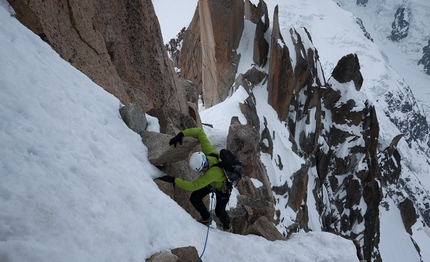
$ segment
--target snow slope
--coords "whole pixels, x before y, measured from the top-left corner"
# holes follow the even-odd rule
[[[201,256],[207,228],[196,222],[172,200],[158,189],[152,179],[163,175],[147,161],[147,150],[138,135],[127,128],[121,119],[118,110],[121,103],[65,61],[37,36],[23,26],[13,17],[6,1],[0,0],[0,7],[0,158],[0,261],[143,261],[154,253],[184,246],[195,246]],[[203,260],[210,261],[357,261],[355,248],[352,242],[332,234],[319,232],[294,234],[289,241],[279,241],[271,242],[256,236],[244,236],[211,230]],[[218,142],[226,138],[223,132],[212,132]],[[158,125],[150,118],[153,127]]]

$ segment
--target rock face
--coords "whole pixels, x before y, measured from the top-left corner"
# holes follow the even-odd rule
[[[423,55],[421,59],[419,60],[418,64],[422,64],[424,67],[424,71],[425,69],[426,74],[430,75],[430,39],[428,42],[428,45],[423,47],[422,52],[423,50]]]
[[[426,117],[422,111],[416,109],[419,107],[418,103],[414,97],[412,91],[407,84],[403,82],[404,90],[396,90],[392,92],[387,92],[385,95],[385,101],[389,102],[388,108],[385,112],[390,118],[390,119],[397,127],[400,130],[409,146],[411,146],[415,143],[424,144],[423,151],[429,155],[430,153],[429,146],[430,148],[430,128],[426,119]]]
[[[273,26],[271,38],[271,49],[269,67],[269,73],[267,87],[269,95],[268,103],[273,107],[278,114],[279,120],[284,120],[286,119],[293,93],[293,82],[295,77],[291,62],[289,50],[284,41],[279,29],[278,12],[278,6],[276,6],[273,17]]]
[[[314,200],[322,222],[323,230],[335,233],[359,241],[358,254],[368,261],[380,259],[378,248],[379,230],[379,205],[381,198],[381,190],[378,182],[380,175],[377,154],[377,146],[379,130],[375,109],[368,101],[362,104],[352,99],[339,99],[349,92],[359,92],[363,82],[357,56],[351,54],[344,57],[338,62],[329,81],[325,80],[318,58],[318,54],[306,29],[298,30],[290,29],[289,33],[294,45],[294,50],[288,49],[279,30],[277,11],[275,7],[273,23],[268,81],[268,102],[276,111],[280,120],[287,123],[298,155],[308,160],[292,177],[292,184],[272,189],[279,195],[288,196],[288,206],[297,213],[295,223],[285,230],[284,234],[288,235],[298,229],[308,230],[308,211],[305,202]],[[362,225],[364,231],[351,233],[355,225]],[[314,181],[312,195],[307,192],[310,181]],[[366,203],[367,209],[363,210],[358,206],[362,202]],[[348,148],[349,155],[342,154],[342,148]],[[359,132],[349,133],[351,127],[357,128]],[[278,161],[282,164],[282,155]],[[294,69],[291,61],[295,61]]]
[[[409,30],[409,13],[408,15],[409,10],[407,8],[403,7],[399,7],[396,12],[395,15],[394,20],[392,24],[392,31],[390,37],[391,41],[398,42],[402,39],[408,36]]]
[[[156,166],[162,166],[165,164],[169,164],[188,159],[188,156],[192,150],[198,145],[198,140],[190,137],[184,137],[183,140],[182,145],[177,145],[177,147],[169,146],[169,142],[172,136],[158,133],[159,132],[141,131],[140,134],[142,138],[142,142],[147,146],[148,150],[148,159],[150,163]]]
[[[263,67],[266,63],[268,58],[269,44],[266,40],[264,36],[266,32],[269,27],[269,19],[267,6],[264,1],[260,0],[257,6],[253,5],[250,1],[245,1],[245,19],[246,19],[256,24],[256,28],[254,40],[254,46],[253,59],[255,63],[259,66]]]
[[[169,111],[173,110],[189,116],[187,102],[172,66],[162,42],[161,30],[150,0],[136,1],[92,1],[60,0],[34,1],[10,0],[9,2],[16,12],[16,17],[31,30],[38,35],[66,60],[102,87],[120,99],[125,104],[136,101],[148,114],[153,110]],[[166,127],[167,131],[173,133],[173,127]],[[172,119],[174,125],[177,119]]]
[[[337,206],[329,212],[323,212],[323,217],[330,228],[338,228],[339,233],[353,237],[352,229],[355,225],[364,224],[365,228],[362,232],[357,232],[357,240],[362,238],[361,242],[363,257],[367,260],[379,260],[380,256],[378,251],[379,227],[379,206],[382,196],[378,181],[380,177],[380,170],[377,158],[377,148],[379,132],[379,127],[374,107],[366,100],[363,105],[356,104],[354,100],[341,101],[337,100],[326,103],[323,95],[323,111],[325,116],[332,116],[321,121],[322,125],[327,126],[329,122],[334,123],[330,129],[325,128],[321,133],[322,137],[332,149],[326,152],[321,147],[318,151],[318,174],[322,179],[325,174],[326,178],[322,181],[325,188],[330,188],[329,193],[330,202]],[[350,83],[343,87],[329,79],[330,89],[337,92],[343,97],[350,88],[360,91],[362,80],[357,57],[353,55],[347,55],[340,60],[333,72],[332,78],[340,83]],[[359,129],[359,133],[349,134],[344,131],[353,126]],[[339,149],[346,146],[352,154],[345,156]],[[362,210],[358,205],[363,200],[366,204],[368,209]],[[335,193],[339,190],[347,193],[345,197]],[[338,77],[339,71],[343,71],[343,79]],[[323,167],[329,167],[326,174]],[[338,218],[333,220],[334,215]]]
[[[343,57],[339,60],[337,65],[334,69],[332,73],[332,77],[340,83],[345,83],[353,81],[356,91],[360,91],[363,82],[363,78],[360,72],[360,68],[357,55],[350,54]]]
[[[271,240],[285,239],[272,224],[266,222],[273,222],[274,212],[274,200],[267,172],[263,164],[259,158],[260,144],[254,142],[260,140],[260,136],[257,130],[250,124],[242,125],[237,118],[233,118],[231,122],[229,133],[227,140],[227,148],[236,154],[245,166],[244,173],[245,176],[241,179],[238,185],[238,189],[240,193],[238,197],[238,204],[236,208],[230,212],[230,215],[235,233],[246,234],[257,234]],[[256,188],[251,181],[251,177],[263,183],[262,187]],[[260,220],[263,216],[266,220]],[[260,230],[263,226],[266,230]],[[272,233],[277,231],[277,234]]]
[[[202,94],[205,107],[210,107],[222,101],[226,98],[235,78],[237,64],[239,57],[236,52],[244,26],[243,13],[244,15],[244,5],[242,0],[199,0],[197,9],[190,25],[186,33],[183,46],[188,48],[183,48],[180,55],[179,64],[183,77],[190,80],[195,81]]]

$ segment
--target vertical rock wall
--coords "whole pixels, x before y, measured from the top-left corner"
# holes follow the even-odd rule
[[[278,6],[276,6],[274,11],[273,20],[273,26],[271,38],[271,50],[269,56],[269,68],[267,88],[269,95],[268,102],[276,111],[280,120],[286,120],[288,113],[291,100],[292,99],[293,89],[294,74],[291,62],[289,50],[284,41],[279,29],[278,12]]]
[[[198,8],[190,25],[184,41],[184,47],[189,46],[181,51],[180,62],[181,72],[184,78],[196,81],[203,99],[205,107],[210,107],[224,100],[233,84],[236,72],[239,57],[236,52],[244,26],[244,3],[240,0],[200,0],[198,4]],[[201,79],[197,74],[201,72]],[[188,36],[189,29],[191,35]]]
[[[162,41],[161,30],[151,0],[133,1],[129,0],[121,1],[102,1],[54,0],[38,1],[8,0],[16,12],[16,16],[21,22],[38,35],[66,60],[106,90],[120,99],[122,103],[138,102],[146,112],[152,110],[159,110],[166,111],[173,110],[188,116],[188,107],[184,93],[171,64]]]

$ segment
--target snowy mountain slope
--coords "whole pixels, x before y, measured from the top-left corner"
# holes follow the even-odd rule
[[[355,18],[351,13],[341,10],[333,1],[327,1],[322,4],[317,4],[310,1],[297,3],[294,2],[286,4],[280,4],[280,21],[281,27],[287,27],[291,25],[298,27],[303,26],[307,28],[311,35],[313,42],[319,53],[321,63],[326,74],[330,74],[340,57],[349,53],[353,53],[357,54],[360,61],[361,71],[364,81],[362,90],[378,109],[381,128],[380,140],[381,148],[388,146],[394,136],[403,132],[395,127],[391,121],[384,116],[389,110],[386,109],[390,106],[382,98],[389,92],[393,93],[398,96],[410,97],[411,103],[415,100],[408,89],[407,84],[397,72],[390,68],[391,64],[387,64],[383,55],[378,46],[366,38],[359,27],[355,22]],[[402,155],[408,166],[419,173],[424,174],[428,174],[429,168],[427,161],[427,156],[419,152],[412,156],[408,153]],[[422,181],[426,186],[426,188],[430,188],[429,179],[423,174]],[[408,146],[402,141],[400,145],[402,152],[408,152]],[[416,111],[424,114],[421,105],[416,103]],[[421,85],[427,85],[425,74],[421,81]],[[268,3],[274,5],[277,1],[267,1]],[[423,98],[426,96],[417,96]]]
[[[0,99],[0,215],[0,261],[143,261],[154,253],[188,245],[195,246],[201,255],[207,228],[197,223],[171,199],[160,191],[152,179],[162,174],[146,160],[147,151],[139,136],[126,127],[119,115],[119,101],[63,60],[44,42],[12,17],[6,1],[0,1]],[[351,242],[332,234],[319,232],[295,234],[289,241],[271,242],[256,236],[243,236],[211,230],[203,261],[284,261],[357,261],[355,246]]]
[[[349,11],[362,20],[366,30],[371,36],[386,60],[399,74],[411,88],[416,98],[423,106],[428,119],[430,115],[430,105],[429,101],[430,91],[428,87],[430,83],[430,76],[424,73],[422,65],[418,65],[418,61],[422,58],[422,48],[427,45],[430,35],[430,2],[425,0],[413,0],[405,1],[397,0],[389,1],[379,0],[377,1],[369,1],[365,6],[359,5],[358,7],[354,1],[337,1],[341,7]],[[398,42],[394,42],[389,39],[392,29],[392,25],[396,11],[398,7],[403,7],[407,10],[409,25],[408,36]]]

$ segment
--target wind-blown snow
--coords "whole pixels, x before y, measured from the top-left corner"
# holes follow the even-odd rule
[[[195,246],[200,255],[203,249],[207,228],[196,221],[158,188],[152,179],[163,174],[147,161],[147,149],[141,142],[139,135],[128,129],[121,119],[118,110],[121,103],[65,61],[37,36],[20,24],[11,14],[7,2],[2,0],[0,6],[0,152],[0,261],[143,261],[154,253],[184,246]],[[332,234],[319,232],[294,234],[288,241],[270,242],[260,237],[229,234],[211,228],[203,261],[357,261],[356,251],[352,242]],[[223,132],[213,132],[211,138],[219,135],[218,141],[222,141]],[[149,117],[153,130],[157,130],[157,122]],[[212,122],[209,116],[204,121]]]

